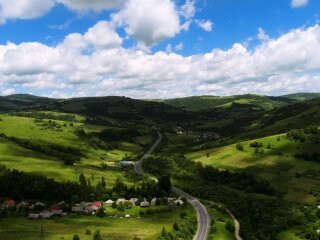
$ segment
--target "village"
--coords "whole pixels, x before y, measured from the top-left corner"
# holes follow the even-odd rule
[[[132,198],[129,199],[121,198],[114,200],[110,199],[106,201],[81,202],[76,204],[68,204],[64,201],[51,205],[40,202],[31,203],[26,201],[22,201],[18,203],[11,199],[2,201],[4,202],[0,206],[0,212],[10,212],[11,214],[16,213],[17,215],[24,216],[31,220],[50,219],[60,217],[65,217],[71,215],[89,215],[101,217],[107,216],[115,218],[128,218],[135,217],[128,213],[128,209],[137,209],[138,214],[134,214],[137,218],[144,214],[143,209],[148,209],[148,211],[153,213],[152,208],[156,211],[160,206],[167,207],[165,209],[169,210],[184,207],[186,200],[179,198],[171,198],[153,198],[148,201],[145,197],[144,199]]]

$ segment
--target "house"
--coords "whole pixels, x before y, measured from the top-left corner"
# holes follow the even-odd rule
[[[145,208],[150,206],[150,203],[145,199],[143,199],[145,200],[140,203],[140,207]]]
[[[98,209],[102,207],[102,203],[100,202],[93,202],[89,204],[92,206],[98,208]]]
[[[36,214],[30,213],[28,216],[29,219],[36,220],[40,218],[40,214]]]
[[[118,205],[122,203],[123,204],[127,202],[127,200],[123,198],[119,199],[116,201],[117,206]]]
[[[131,166],[135,164],[133,161],[120,161],[118,164],[121,166]]]
[[[114,203],[114,201],[110,199],[105,202],[105,203],[110,206]]]
[[[26,207],[28,207],[29,204],[28,203],[23,201],[24,202],[20,202],[20,203],[16,205],[17,211],[21,208]]]
[[[175,205],[177,206],[181,206],[185,203],[180,199],[178,199],[174,201]]]
[[[5,200],[3,204],[3,206],[8,208],[9,207],[14,207],[15,205],[15,201],[13,200]]]
[[[51,213],[54,215],[60,215],[60,217],[63,213],[63,210],[61,209],[59,210],[51,210]]]
[[[156,205],[157,198],[153,198],[151,201],[151,205],[154,206]]]
[[[134,204],[136,204],[138,202],[138,198],[131,198],[129,201]]]
[[[54,214],[51,212],[47,211],[43,211],[39,214],[42,219],[47,219],[51,218]]]
[[[79,204],[74,206],[73,206],[71,210],[72,212],[79,213],[83,212],[84,208],[84,206],[80,206]]]

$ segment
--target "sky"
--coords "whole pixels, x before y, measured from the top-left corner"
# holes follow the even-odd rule
[[[140,99],[171,98],[198,95],[232,95],[248,93],[266,95],[280,95],[299,92],[320,92],[320,0],[117,0],[0,0],[0,95],[7,95],[23,93],[59,98],[118,95]]]

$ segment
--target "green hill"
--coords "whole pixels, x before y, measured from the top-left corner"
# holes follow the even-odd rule
[[[0,113],[7,112],[24,110],[41,106],[54,103],[55,102],[59,101],[60,100],[34,96],[33,95],[23,94],[15,94],[17,95],[13,95],[2,97],[0,97]]]
[[[190,111],[201,111],[208,110],[219,107],[224,108],[230,107],[234,103],[251,105],[252,107],[264,110],[269,110],[274,108],[291,104],[297,102],[307,100],[318,97],[320,97],[320,93],[297,93],[299,94],[294,94],[279,96],[265,96],[249,94],[242,95],[228,96],[222,96],[224,97],[216,96],[196,96],[163,100],[164,103]]]

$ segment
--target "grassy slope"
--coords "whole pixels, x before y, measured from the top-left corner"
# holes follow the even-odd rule
[[[320,192],[320,164],[314,162],[310,162],[294,158],[293,154],[298,152],[297,147],[300,146],[300,151],[305,151],[310,152],[319,151],[317,144],[305,143],[300,143],[288,140],[284,135],[280,135],[257,139],[263,143],[265,154],[255,154],[254,148],[248,147],[251,141],[243,142],[245,150],[242,152],[236,149],[236,144],[202,151],[190,153],[186,156],[195,161],[200,161],[205,164],[214,166],[219,168],[237,171],[245,171],[251,173],[260,178],[269,181],[278,190],[284,194],[284,199],[291,201],[314,204],[317,199],[310,191],[315,191]],[[265,147],[269,144],[273,145],[271,151]],[[303,177],[297,178],[295,173],[300,173]],[[276,154],[279,150],[283,155]],[[280,141],[276,140],[280,137]]]
[[[73,133],[76,128],[83,128],[87,131],[95,131],[95,126],[86,126],[82,123],[74,123],[74,126],[70,126],[68,122],[66,127],[62,127],[63,131],[61,132],[45,129],[41,130],[41,127],[36,125],[33,118],[18,117],[5,115],[1,115],[0,128],[0,132],[4,133],[8,136],[13,136],[31,141],[33,143],[44,146],[51,145],[60,145],[65,147],[70,146],[79,149],[86,154],[86,158],[82,158],[81,163],[74,166],[65,166],[62,161],[53,157],[37,152],[26,149],[12,142],[0,138],[0,164],[5,165],[10,168],[14,168],[33,173],[42,174],[63,181],[74,181],[81,171],[88,177],[94,174],[96,180],[100,179],[103,175],[108,183],[112,183],[118,178],[125,180],[121,171],[114,170],[103,171],[98,168],[102,161],[112,165],[113,162],[121,160],[126,154],[129,156],[135,156],[141,152],[142,148],[135,144],[123,142],[119,144],[117,148],[109,151],[99,149],[97,150],[89,147],[88,144]],[[55,121],[62,125],[66,122],[61,121]],[[101,129],[98,125],[97,130]],[[82,116],[77,117],[81,119]]]
[[[149,217],[137,218],[137,215],[140,209],[139,207],[122,212],[107,207],[107,213],[111,215],[118,214],[118,218],[113,218],[107,217],[102,219],[95,216],[71,216],[55,220],[35,221],[29,220],[25,217],[4,219],[6,220],[0,222],[0,239],[14,240],[19,239],[30,240],[39,239],[41,224],[44,224],[46,235],[45,240],[68,239],[72,239],[73,234],[78,234],[82,240],[91,240],[93,236],[84,234],[88,228],[93,234],[96,229],[100,229],[103,239],[114,240],[132,240],[135,235],[145,240],[152,240],[161,233],[162,227],[164,227],[168,230],[171,230],[174,222],[182,223],[186,220],[181,220],[179,216],[182,211],[186,211],[189,217],[195,215],[193,210],[190,206],[185,210],[174,210],[173,212],[161,213]],[[119,217],[127,213],[131,214],[132,218],[127,219]],[[151,207],[155,209],[160,207]]]

